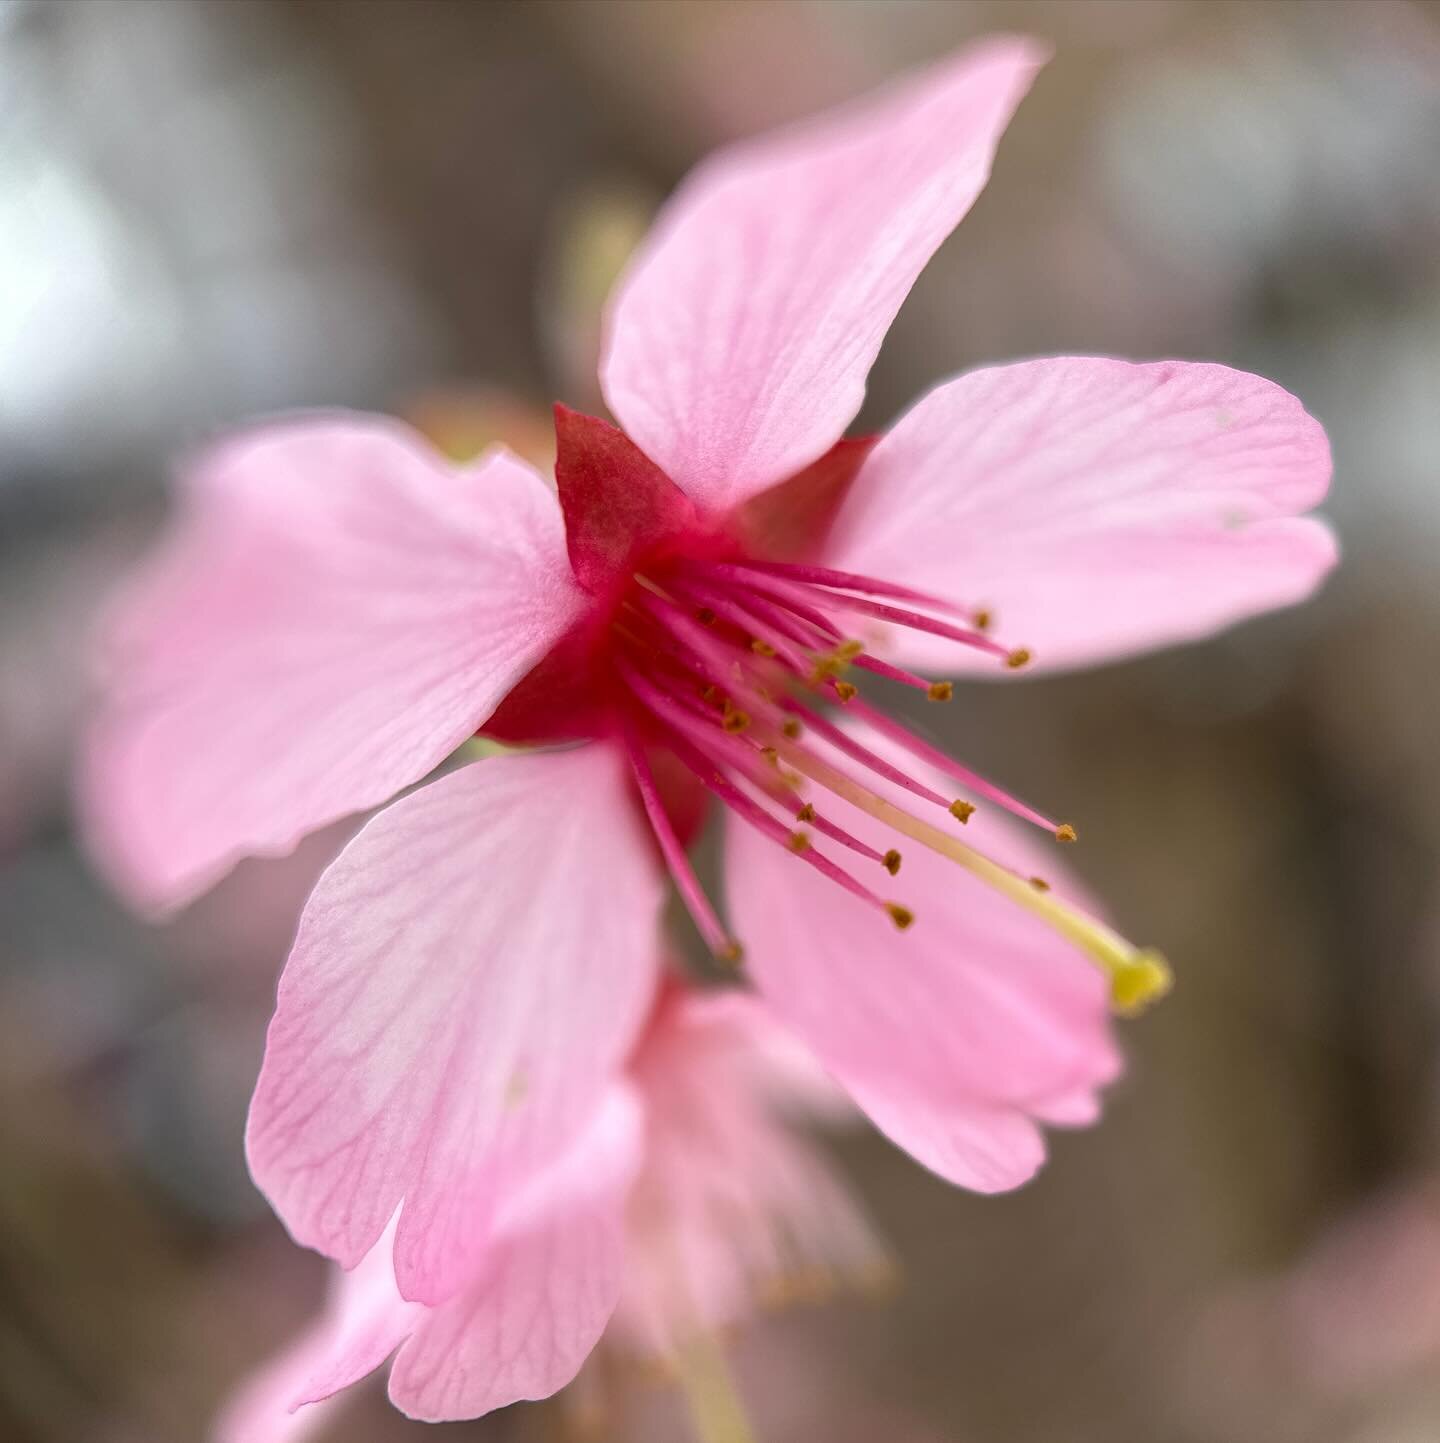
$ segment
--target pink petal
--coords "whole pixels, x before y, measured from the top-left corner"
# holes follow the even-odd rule
[[[223,1409],[212,1431],[212,1443],[296,1443],[313,1436],[333,1422],[339,1403],[324,1401],[377,1368],[410,1332],[420,1307],[400,1299],[394,1283],[391,1253],[394,1225],[351,1273],[336,1272],[324,1314],[316,1323],[244,1382]]]
[[[899,838],[904,865],[884,891],[913,909],[917,920],[903,935],[884,917],[802,865],[791,864],[748,827],[727,830],[726,869],[732,919],[760,993],[883,1130],[927,1165],[958,1183],[986,1190],[1017,1185],[1037,1168],[1044,1151],[1030,1117],[1077,1119],[1082,1098],[1109,1081],[1120,1067],[1109,1033],[1106,982],[1089,962],[1040,922],[941,857]],[[1075,898],[1051,844],[1035,842],[1008,819],[983,810],[965,828],[963,840],[1026,875],[1045,875],[1059,895]],[[898,842],[884,827],[827,794],[817,799],[830,818],[881,851]],[[816,844],[844,866],[854,860],[816,837]],[[884,740],[867,733],[865,745],[893,756]],[[905,794],[880,783],[879,789],[904,806]],[[943,789],[943,780],[929,773],[924,780]]]
[[[296,1411],[316,1407],[366,1376],[380,1366],[410,1334],[424,1310],[421,1304],[404,1301],[396,1287],[393,1253],[397,1219],[393,1219],[381,1237],[352,1272],[341,1272],[335,1280],[320,1348],[291,1393],[287,1406]]]
[[[287,852],[306,833],[336,818],[376,805],[426,774],[474,730],[574,619],[583,601],[569,574],[555,495],[526,464],[501,451],[458,473],[400,424],[359,416],[303,419],[266,427],[222,446],[192,476],[175,531],[115,618],[110,696],[90,739],[81,782],[81,805],[95,849],[118,883],[146,908],[176,905],[210,885],[243,854]]]
[[[806,466],[833,445],[861,406],[867,374],[891,322],[925,263],[970,207],[986,182],[998,140],[1045,57],[1042,46],[1020,37],[985,41],[864,101],[788,130],[725,149],[701,164],[671,201],[613,296],[601,379],[607,402],[629,435],[703,508],[725,509]]]
[[[427,1421],[472,1418],[517,1401],[547,1398],[573,1379],[599,1339],[619,1298],[623,1270],[625,1201],[640,1157],[642,1120],[633,1095],[616,1088],[582,1142],[502,1219],[481,1271],[458,1298],[425,1312],[393,1365],[389,1397],[407,1415]]]
[[[252,1174],[297,1239],[351,1266],[369,1249],[402,1199],[395,1268],[403,1296],[436,1304],[465,1282],[498,1198],[582,1128],[633,1042],[650,1001],[662,884],[618,751],[593,744],[566,752],[491,759],[456,771],[393,805],[367,825],[322,878],[307,908],[285,974],[251,1113],[248,1143]]]
[[[321,1436],[342,1406],[339,1400],[291,1411],[296,1388],[324,1355],[328,1330],[321,1322],[245,1380],[223,1406],[209,1433],[210,1443],[299,1443]]]
[[[1250,615],[1304,599],[1337,558],[1334,538],[1322,522],[1298,515],[1324,499],[1332,466],[1325,433],[1290,394],[1266,380],[1220,366],[1170,362],[1140,365],[1108,359],[1058,358],[981,370],[942,385],[919,402],[883,440],[863,466],[837,519],[826,558],[829,565],[904,583],[994,612],[997,633],[1007,645],[1032,647],[1039,666],[1077,665],[1206,634]],[[894,633],[895,652],[914,666],[997,675],[994,662],[928,636]]]
[[[922,1096],[888,1092],[881,1086],[862,1084],[853,1087],[855,1101],[885,1135],[934,1173],[952,1183],[980,1193],[992,1193],[1014,1189],[1033,1177],[1045,1160],[1046,1150],[1041,1130],[1024,1111],[1014,1108],[957,1105],[935,1106]]]

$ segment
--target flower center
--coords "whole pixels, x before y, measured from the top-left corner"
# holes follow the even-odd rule
[[[946,858],[1041,919],[1079,948],[1108,975],[1114,1008],[1132,1013],[1169,989],[1170,973],[1159,954],[1136,948],[1101,923],[1053,896],[1043,878],[1022,876],[964,843],[950,828],[967,823],[978,803],[941,792],[839,727],[822,708],[830,704],[855,717],[900,750],[956,782],[960,791],[1004,809],[1066,843],[1077,839],[1073,827],[1056,822],[943,753],[861,697],[857,677],[878,676],[917,689],[937,704],[951,699],[951,683],[935,682],[875,657],[846,628],[881,623],[935,635],[1015,669],[1029,662],[1030,652],[1002,647],[989,634],[991,619],[983,610],[966,611],[911,588],[847,572],[791,563],[672,557],[635,573],[611,621],[610,668],[619,690],[622,730],[642,801],[677,888],[712,954],[738,963],[742,950],[715,912],[666,813],[647,755],[647,745],[661,744],[727,808],[794,858],[890,918],[900,931],[924,923],[907,904],[877,891],[812,845],[816,834],[895,878],[901,870],[901,851],[870,845],[825,814],[826,797],[839,798],[901,836]],[[910,810],[874,789],[878,779],[914,799]]]

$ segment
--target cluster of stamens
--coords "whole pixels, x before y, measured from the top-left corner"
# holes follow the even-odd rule
[[[674,881],[702,937],[717,959],[738,964],[742,949],[714,912],[667,814],[647,755],[647,742],[659,741],[723,806],[796,858],[906,930],[917,920],[910,907],[881,895],[812,844],[816,835],[895,876],[901,871],[901,851],[873,847],[825,814],[816,793],[828,793],[957,864],[1054,927],[1105,969],[1116,1009],[1133,1012],[1169,988],[1169,972],[1159,955],[1137,949],[1099,922],[1051,895],[1045,879],[1020,875],[969,846],[947,828],[901,807],[873,787],[877,777],[962,826],[976,811],[976,802],[940,792],[838,726],[817,707],[831,702],[905,753],[983,801],[995,804],[1065,843],[1077,840],[1073,827],[1056,822],[944,753],[864,699],[855,677],[868,675],[916,689],[934,703],[950,701],[951,683],[932,681],[871,654],[846,626],[881,623],[936,635],[1014,669],[1029,663],[1029,650],[1004,648],[989,635],[994,620],[985,609],[963,610],[923,592],[847,572],[787,563],[684,560],[636,576],[612,623],[614,672],[627,700],[626,741],[642,801]]]

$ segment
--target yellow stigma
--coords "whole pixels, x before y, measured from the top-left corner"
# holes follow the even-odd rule
[[[891,876],[897,875],[902,863],[901,853],[895,849],[889,849],[882,858],[882,864]]]
[[[953,684],[948,681],[938,681],[930,684],[927,691],[928,700],[939,702],[947,702],[951,700],[953,695]]]
[[[1152,949],[1144,949],[1136,952],[1110,973],[1110,996],[1112,1008],[1122,1016],[1137,1016],[1169,992],[1173,985],[1173,975],[1163,956]]]
[[[1132,1017],[1170,990],[1172,975],[1162,956],[1153,949],[1139,949],[1105,925],[1047,891],[1038,891],[1029,878],[1011,871],[958,839],[873,792],[823,760],[782,743],[781,752],[796,770],[877,820],[953,862],[1042,921],[1082,951],[1109,979],[1113,1010]],[[887,902],[886,909],[902,930],[914,920],[908,909]]]
[[[967,823],[970,817],[975,813],[976,809],[974,805],[963,800],[957,799],[951,803],[948,809],[951,815],[962,824]]]

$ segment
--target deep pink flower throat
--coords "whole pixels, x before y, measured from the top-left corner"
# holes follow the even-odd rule
[[[892,626],[935,635],[1014,670],[1030,661],[1029,650],[1004,646],[990,634],[995,620],[981,604],[965,608],[894,581],[775,556],[789,550],[776,515],[808,516],[810,548],[822,537],[826,516],[871,444],[852,440],[738,515],[706,519],[623,434],[602,421],[557,406],[557,474],[572,570],[596,603],[589,617],[543,661],[488,730],[512,738],[529,731],[603,730],[624,746],[648,820],[676,887],[707,946],[721,961],[739,962],[744,948],[723,924],[687,857],[682,793],[697,786],[795,860],[908,929],[917,919],[899,884],[880,888],[874,870],[896,879],[903,852],[863,841],[827,812],[835,797],[884,823],[900,841],[920,843],[965,868],[1079,944],[1109,974],[1116,1008],[1131,1011],[1167,989],[1170,974],[1157,954],[1136,949],[1098,922],[1051,896],[1044,878],[1016,873],[970,847],[955,834],[982,802],[992,803],[1068,843],[1076,830],[1044,814],[936,748],[862,697],[861,685],[877,677],[919,690],[932,702],[949,702],[953,685],[900,668],[873,654],[857,632]],[[844,867],[811,844],[818,834],[857,859]],[[967,796],[940,790],[923,777],[937,772]],[[861,728],[838,725],[831,707]]]

